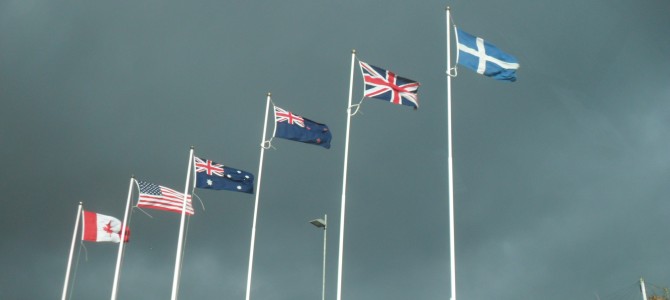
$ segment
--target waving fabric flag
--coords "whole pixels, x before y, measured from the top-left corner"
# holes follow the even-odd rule
[[[495,46],[485,41],[481,38],[474,36],[456,28],[457,35],[458,53],[457,63],[473,70],[480,74],[499,80],[511,81],[512,82],[516,81],[516,70],[520,67],[516,58],[502,51]]]
[[[329,150],[332,135],[327,125],[315,122],[306,118],[294,114],[281,108],[274,106],[275,122],[276,120],[275,132],[274,136],[276,137],[305,143],[319,145]]]
[[[125,243],[129,241],[130,229],[122,225],[122,222],[116,218],[109,216],[88,211],[83,211],[82,214],[83,219],[82,226],[82,240],[96,242],[110,242],[119,243],[121,239],[121,228],[124,227],[126,231],[124,238]]]
[[[136,181],[139,188],[139,198],[137,207],[169,211],[178,213],[182,213],[183,205],[184,194],[169,188],[151,183],[140,181]],[[188,195],[186,209],[185,213],[189,215],[193,215],[194,211],[192,206],[191,195]]]
[[[195,187],[204,189],[223,190],[235,191],[253,194],[253,185],[254,175],[248,172],[219,164],[210,160],[194,157],[196,174]]]
[[[393,72],[359,61],[360,67],[363,75],[365,86],[364,96],[388,101],[395,104],[400,104],[418,108],[418,97],[417,92],[420,85],[418,82],[398,76]]]

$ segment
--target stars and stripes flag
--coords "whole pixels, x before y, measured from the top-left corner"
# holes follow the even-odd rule
[[[122,227],[124,227],[126,231],[124,237],[124,241],[128,242],[130,234],[130,229],[125,227],[120,220],[114,217],[88,211],[82,211],[82,219],[83,217],[82,226],[82,241],[103,242],[110,242],[119,243],[121,239],[121,233]]]
[[[400,104],[413,107],[417,109],[419,105],[417,92],[421,83],[402,77],[398,76],[393,72],[359,61],[359,63],[363,76],[365,87],[364,96],[388,101],[395,104]]]
[[[169,211],[178,213],[182,213],[184,194],[169,188],[155,184],[138,180],[137,182],[139,190],[139,199],[136,207]],[[188,194],[185,214],[194,215],[194,211],[192,205],[192,196]]]

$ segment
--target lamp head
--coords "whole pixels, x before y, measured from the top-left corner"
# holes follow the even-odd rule
[[[322,219],[315,219],[310,221],[311,224],[319,228],[326,228],[326,222]]]

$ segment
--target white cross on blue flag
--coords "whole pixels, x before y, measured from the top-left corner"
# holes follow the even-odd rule
[[[481,37],[476,37],[457,28],[456,27],[458,51],[457,63],[473,70],[480,74],[499,80],[511,81],[512,82],[516,81],[516,70],[520,67],[516,58],[502,51],[495,46],[485,41]]]

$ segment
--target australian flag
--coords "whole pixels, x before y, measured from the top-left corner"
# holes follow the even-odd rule
[[[388,101],[395,104],[400,104],[413,107],[414,109],[418,109],[418,96],[417,94],[420,83],[403,77],[398,76],[393,72],[359,61],[360,66],[363,76],[365,87],[364,96]]]
[[[194,156],[196,174],[195,187],[204,189],[223,190],[235,191],[253,194],[253,183],[254,177],[251,173],[222,165],[212,161],[195,157]]]
[[[458,63],[477,72],[478,73],[499,80],[514,82],[517,78],[516,71],[519,67],[519,63],[515,57],[504,52],[492,44],[479,37],[474,36],[457,28],[456,31],[457,33]]]
[[[306,118],[294,114],[276,106],[274,108],[276,125],[275,128],[275,137],[287,139],[321,146],[329,150],[332,135],[327,125],[315,122]]]

